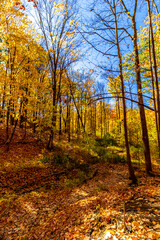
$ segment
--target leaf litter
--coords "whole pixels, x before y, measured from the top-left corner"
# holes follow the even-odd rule
[[[145,173],[141,170],[137,170],[137,174],[139,179],[139,184],[136,186],[129,185],[127,164],[90,163],[90,171],[95,172],[97,169],[95,176],[82,179],[83,181],[72,184],[73,178],[81,178],[82,172],[78,176],[76,170],[67,171],[62,166],[41,164],[39,159],[42,154],[42,146],[37,144],[22,144],[21,145],[15,141],[12,145],[11,150],[3,155],[3,146],[1,152],[0,203],[0,239],[55,239],[60,240],[64,239],[68,240],[72,239],[97,240],[114,239],[139,240],[160,239],[160,201],[160,179],[158,176],[152,177],[146,177]],[[81,160],[86,161],[85,154],[81,154]],[[72,147],[68,146],[70,155]],[[18,151],[14,152],[18,144]],[[31,150],[26,152],[26,147]],[[78,151],[77,159],[80,154]],[[32,139],[33,142],[37,140]],[[25,162],[23,160],[25,155]]]

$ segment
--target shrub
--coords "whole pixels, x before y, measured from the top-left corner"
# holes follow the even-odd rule
[[[43,163],[49,163],[50,162],[50,158],[47,156],[45,156],[41,159],[39,160]]]
[[[58,154],[56,155],[51,158],[50,158],[46,156],[43,157],[40,161],[44,163],[55,164],[60,165],[69,170],[74,168],[75,169],[79,169],[81,171],[88,173],[89,171],[89,164],[87,163],[81,163],[73,158],[68,154],[62,155]]]
[[[126,158],[123,156],[118,155],[114,155],[113,158],[113,163],[125,163],[126,162]]]
[[[55,155],[53,158],[53,162],[56,164],[62,164],[63,161],[62,156],[58,155]]]
[[[109,152],[108,150],[102,147],[97,147],[95,150],[97,153],[99,157],[99,161],[113,163],[121,163],[119,162],[123,163],[127,161],[126,160],[124,156],[121,156],[117,154]]]
[[[117,145],[117,143],[115,139],[108,133],[101,139],[99,138],[96,139],[96,144],[97,146],[101,146],[105,147],[110,146]]]

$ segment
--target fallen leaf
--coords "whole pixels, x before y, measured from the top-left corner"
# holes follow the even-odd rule
[[[130,238],[132,239],[130,240],[138,240],[140,239],[134,236]]]
[[[154,232],[149,232],[148,234],[148,238],[155,240],[159,239],[160,235],[160,234],[158,234]]]
[[[137,227],[135,228],[139,227],[139,223],[135,221],[133,221],[132,224],[132,226]]]

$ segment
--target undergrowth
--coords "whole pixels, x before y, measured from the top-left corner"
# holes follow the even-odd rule
[[[94,162],[99,162],[118,163],[123,163],[127,161],[123,155],[119,155],[120,149],[115,139],[108,133],[101,139],[100,138],[92,139],[89,142],[89,138],[86,139],[86,143],[84,139],[83,141],[83,145],[84,143],[85,145],[86,150],[88,148],[92,156],[96,157],[96,161]],[[112,150],[110,149],[111,147],[112,149]],[[123,152],[123,150],[120,151]]]
[[[119,147],[117,142],[111,134],[107,133],[103,138],[96,138],[90,137],[88,136],[80,141],[81,147],[89,152],[90,156],[93,157],[93,164],[99,162],[118,163],[122,163],[126,162],[126,161],[125,157],[121,154],[120,156],[119,154],[120,152],[123,153],[123,149]],[[110,149],[111,148],[113,149]]]
[[[61,154],[57,154],[51,157],[44,156],[41,160],[42,163],[46,163],[51,165],[52,168],[53,164],[60,166],[67,170],[65,177],[64,175],[63,184],[62,182],[63,187],[72,188],[74,188],[83,184],[88,179],[92,178],[93,173],[94,172],[90,171],[89,164],[87,163],[81,163],[74,158],[72,157],[68,154],[64,154],[60,155]]]
[[[69,170],[74,169],[79,169],[85,172],[88,172],[89,170],[89,164],[87,163],[81,163],[74,158],[72,157],[68,154],[60,155],[61,154],[57,154],[51,157],[45,156],[40,160],[43,163],[56,164],[61,166]]]
[[[108,147],[109,146],[117,146],[117,141],[108,133],[106,134],[105,134],[103,138],[96,138],[96,146]]]
[[[92,177],[94,173],[91,171],[90,166],[93,164],[106,162],[111,163],[123,163],[127,161],[123,155],[119,155],[120,149],[117,145],[117,144],[110,134],[109,134],[100,139],[94,139],[90,137],[85,138],[80,140],[77,145],[78,145],[78,147],[77,156],[73,156],[69,154],[63,154],[61,150],[57,153],[53,153],[53,155],[45,156],[45,154],[41,160],[40,161],[45,164],[49,164],[51,168],[55,165],[56,165],[61,167],[67,171],[72,172],[73,173],[69,175],[65,175],[64,180],[64,186],[68,188],[74,188],[74,187],[82,185],[84,182]],[[84,162],[80,162],[80,160],[78,160],[79,154],[81,154],[87,156]],[[112,148],[113,149],[108,149],[108,148]],[[81,149],[81,151],[78,150]]]

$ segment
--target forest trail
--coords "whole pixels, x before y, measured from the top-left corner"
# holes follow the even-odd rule
[[[137,169],[136,174],[138,178],[138,185],[135,186],[129,185],[127,166],[124,162],[116,164],[96,161],[82,149],[82,150],[73,142],[69,144],[63,140],[65,154],[68,164],[75,159],[81,160],[81,164],[75,163],[68,167],[58,158],[56,163],[50,160],[52,155],[57,156],[62,151],[61,147],[57,147],[53,153],[48,152],[44,149],[43,145],[30,135],[28,134],[25,144],[20,142],[21,132],[17,130],[9,152],[4,152],[5,145],[1,144],[0,167],[0,212],[1,218],[0,229],[0,239],[55,239],[59,240],[80,239],[130,239],[134,240],[149,239],[160,239],[160,226],[159,222],[160,210],[160,179],[158,176],[152,177],[147,177],[143,169]],[[3,131],[1,128],[1,136],[3,136]],[[124,212],[124,203],[125,205],[125,215]],[[126,228],[124,230],[124,221]],[[89,164],[85,164],[87,160]]]

